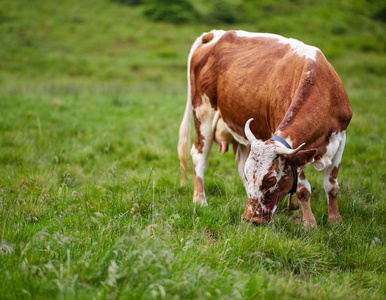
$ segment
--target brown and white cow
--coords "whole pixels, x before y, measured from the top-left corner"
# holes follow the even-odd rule
[[[233,143],[238,170],[247,192],[248,197],[243,219],[256,223],[264,223],[268,222],[282,200],[297,180],[296,196],[300,201],[303,211],[303,220],[306,226],[316,226],[316,222],[311,210],[310,203],[311,187],[302,170],[310,164],[318,171],[324,171],[324,187],[328,201],[328,222],[337,222],[341,219],[337,203],[338,181],[338,172],[345,143],[345,133],[352,116],[349,100],[343,85],[336,72],[319,49],[305,44],[299,41],[272,34],[214,30],[200,36],[192,46],[188,61],[188,99],[184,117],[180,128],[178,150],[181,166],[183,182],[187,180],[187,165],[190,140],[190,120],[193,113],[196,136],[191,152],[195,176],[193,202],[203,205],[207,205],[204,189],[204,176],[213,140],[219,144],[219,151],[226,152],[229,143]]]

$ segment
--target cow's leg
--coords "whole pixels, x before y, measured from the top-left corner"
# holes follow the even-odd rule
[[[248,152],[247,147],[241,144],[238,144],[236,152],[236,163],[238,170],[240,178],[241,178],[245,188],[248,193],[248,185],[246,179],[244,175],[244,169],[246,161],[248,157]],[[234,147],[236,147],[235,145],[234,143]]]
[[[341,160],[345,144],[345,135],[343,135],[343,139],[340,144],[337,152],[333,160],[331,165],[325,170],[324,179],[324,187],[328,202],[328,223],[338,223],[341,219],[338,207],[337,198],[337,194],[339,189],[338,184],[338,174]]]
[[[304,174],[302,170],[299,174],[298,178],[298,182],[296,195],[300,202],[302,207],[303,213],[303,221],[305,226],[308,227],[317,227],[316,222],[316,221],[312,212],[310,202],[311,190],[311,186]]]
[[[194,175],[195,175],[194,184],[194,189],[193,202],[196,204],[200,204],[203,206],[207,206],[204,188],[204,175],[206,170],[208,159],[212,145],[214,133],[213,131],[212,124],[215,112],[211,105],[208,97],[203,96],[201,105],[193,109],[195,128],[196,135],[194,145],[192,146],[191,153],[193,161]]]

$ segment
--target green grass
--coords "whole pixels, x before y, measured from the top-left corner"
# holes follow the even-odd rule
[[[153,23],[145,18],[139,6],[125,6],[113,1],[61,1],[60,5],[52,1],[4,1],[0,9],[0,254],[0,299],[91,299],[96,298],[165,299],[271,299],[292,298],[315,299],[383,299],[386,294],[385,144],[386,86],[385,24],[374,18],[365,1],[333,4],[313,4],[306,1],[284,1],[282,6],[257,6],[241,1],[232,1],[243,18],[236,24],[189,24]],[[347,141],[340,172],[339,205],[343,221],[339,226],[326,227],[327,205],[323,187],[323,176],[312,169],[305,170],[312,187],[312,206],[319,230],[307,230],[295,223],[296,215],[277,214],[267,226],[255,227],[240,221],[246,202],[245,192],[236,170],[232,154],[221,155],[212,150],[205,183],[209,207],[195,207],[192,202],[193,185],[190,161],[190,184],[179,186],[180,173],[176,149],[179,125],[186,105],[186,62],[190,47],[195,38],[213,27],[273,32],[303,40],[322,49],[344,81],[355,114],[347,132]],[[205,1],[198,1],[197,10],[205,11]]]

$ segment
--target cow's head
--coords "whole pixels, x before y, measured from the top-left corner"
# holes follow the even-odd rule
[[[270,140],[264,141],[257,139],[252,133],[249,126],[252,119],[249,119],[245,126],[245,134],[249,141],[249,155],[244,168],[244,175],[248,185],[247,193],[248,197],[245,211],[242,217],[245,220],[250,221],[256,224],[261,224],[269,222],[273,214],[276,210],[279,204],[290,190],[294,181],[294,176],[291,168],[297,168],[312,160],[316,153],[316,149],[310,150],[300,151],[304,144],[295,149],[289,149],[279,142]]]

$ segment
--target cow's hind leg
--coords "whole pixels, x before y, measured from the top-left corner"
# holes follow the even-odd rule
[[[338,184],[338,174],[341,160],[345,144],[345,136],[343,133],[343,137],[336,154],[332,161],[332,164],[325,170],[324,179],[324,187],[326,194],[328,202],[328,223],[333,223],[335,224],[340,222],[341,218],[339,211],[337,200],[337,194],[339,189]]]
[[[200,204],[203,206],[207,205],[204,188],[204,177],[213,141],[214,132],[213,131],[212,124],[215,112],[213,108],[211,107],[209,98],[204,95],[202,98],[202,103],[193,109],[194,122],[196,135],[194,144],[191,150],[195,178],[194,181],[194,191],[193,202],[196,204]]]
[[[300,202],[302,207],[303,213],[303,221],[305,226],[308,227],[317,227],[316,221],[311,209],[310,201],[311,191],[311,187],[302,170],[299,174],[298,178],[298,182],[296,195]]]

